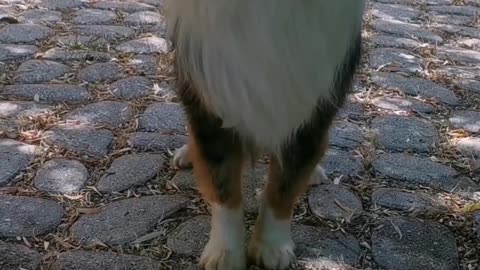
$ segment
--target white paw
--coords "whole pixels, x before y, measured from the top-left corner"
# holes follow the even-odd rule
[[[239,246],[234,248],[227,248],[222,245],[223,244],[211,239],[204,249],[200,261],[200,266],[206,270],[245,270],[247,264],[245,251],[243,246]]]
[[[192,163],[189,156],[189,148],[187,144],[185,144],[180,148],[175,151],[173,158],[173,166],[176,168],[188,168],[192,167]]]
[[[324,169],[321,165],[317,165],[314,170],[314,171],[311,176],[310,181],[310,185],[316,185],[323,184],[321,183],[327,184],[331,182],[326,174],[325,170]]]

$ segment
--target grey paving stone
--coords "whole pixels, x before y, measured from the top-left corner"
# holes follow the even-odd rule
[[[480,79],[480,69],[479,67],[471,66],[473,67],[465,66],[457,66],[446,65],[439,67],[436,71],[438,74],[454,78],[463,79]]]
[[[449,5],[447,6],[429,6],[428,5],[427,10],[434,14],[447,14],[464,16],[468,16],[473,17],[477,15],[480,11],[480,10],[474,7],[464,6]]]
[[[372,237],[372,250],[375,260],[381,268],[392,269],[410,269],[414,270],[435,269],[442,269],[449,270],[458,269],[458,257],[455,239],[455,235],[442,225],[428,221],[423,222],[408,218],[390,218],[382,221],[374,231]]]
[[[422,60],[418,57],[414,55],[410,52],[406,50],[399,49],[393,48],[378,48],[372,50],[369,57],[369,62],[371,67],[375,69],[392,66],[399,71],[408,73],[412,74],[416,74],[422,72],[423,68]]]
[[[161,262],[147,257],[123,254],[110,252],[96,251],[95,252],[78,250],[78,251],[60,253],[57,259],[54,263],[54,269],[61,270],[74,270],[78,269],[85,270],[103,270],[107,269],[136,270],[160,270],[164,268]]]
[[[113,142],[113,135],[111,131],[104,129],[96,129],[92,127],[83,125],[64,125],[66,126],[55,127],[45,132],[45,142],[78,154],[92,158],[102,158],[108,153]]]
[[[471,49],[478,50],[480,47],[480,39],[478,38],[477,38],[462,37],[455,40],[455,44],[456,44],[461,47]]]
[[[67,10],[76,8],[85,7],[88,2],[87,0],[64,0],[60,1],[56,0],[40,0],[38,4],[41,8],[42,7],[53,10]]]
[[[476,190],[480,187],[468,179],[461,177],[454,177],[458,174],[455,170],[445,165],[434,162],[427,158],[420,158],[401,153],[393,153],[391,154],[384,154],[380,156],[372,162],[373,167],[379,174],[406,184],[417,185],[423,185],[450,192],[460,192],[472,190]]]
[[[192,170],[183,169],[178,171],[177,171],[174,176],[170,181],[173,184],[181,190],[185,190],[196,189],[196,184]]]
[[[38,52],[38,48],[37,47],[32,45],[4,44],[0,44],[0,61],[16,61],[28,59],[33,57],[35,55],[34,54]]]
[[[342,175],[347,177],[349,176],[353,177],[363,173],[364,168],[362,163],[358,158],[354,157],[352,153],[331,148],[326,154],[321,163],[325,170],[328,175],[335,177]]]
[[[66,114],[65,119],[70,121],[74,121],[79,123],[86,124],[103,126],[107,126],[113,128],[118,128],[123,126],[129,119],[133,114],[133,110],[129,107],[128,103],[116,101],[99,101],[101,102],[91,103],[83,107],[80,107]]]
[[[317,217],[336,221],[345,220],[349,221],[359,215],[363,210],[362,204],[359,198],[351,191],[345,187],[340,185],[328,184],[330,185],[321,185],[310,190],[308,197],[308,203],[311,210]]]
[[[0,186],[4,186],[14,179],[21,171],[25,170],[32,160],[35,153],[35,146],[26,144],[21,142],[9,139],[0,139],[0,160],[3,162],[0,162]]]
[[[33,84],[47,82],[51,80],[58,79],[70,71],[69,67],[60,63],[55,62],[47,60],[28,60],[30,61],[23,62],[15,72],[15,82],[22,84]]]
[[[412,96],[420,96],[426,98],[433,98],[438,100],[443,103],[450,105],[456,105],[460,104],[460,100],[453,92],[448,89],[429,80],[422,79],[418,78],[409,78],[401,75],[389,73],[381,73],[374,73],[371,78],[373,82],[379,86],[388,90],[393,90],[400,91]]]
[[[383,19],[394,20],[402,21],[407,22],[418,20],[421,14],[419,10],[413,7],[402,5],[376,3],[374,3],[371,8],[370,11],[373,16]]]
[[[95,63],[84,68],[78,72],[78,78],[83,81],[91,83],[107,81],[113,81],[119,79],[123,76],[122,68],[119,64],[111,62],[106,63]]]
[[[9,24],[0,29],[0,42],[5,43],[21,43],[34,44],[35,42],[44,40],[54,34],[53,30],[45,26],[36,25],[30,24]]]
[[[10,237],[25,236],[27,237],[40,235],[54,231],[56,227],[60,224],[61,220],[64,215],[63,207],[54,201],[30,197],[0,195],[0,237]]]
[[[400,37],[408,38],[434,44],[439,44],[443,43],[443,39],[438,35],[423,28],[419,25],[407,23],[402,22],[393,20],[380,20],[373,21],[372,27],[377,31],[388,34],[394,35]]]
[[[431,113],[435,111],[435,107],[434,106],[416,99],[407,97],[406,98],[402,97],[395,97],[381,96],[371,100],[372,104],[379,109],[384,110],[396,112],[412,112]]]
[[[244,206],[245,212],[253,214],[257,213],[260,199],[259,197],[264,185],[264,180],[268,173],[268,165],[262,164],[256,164],[255,168],[248,167],[248,170],[246,170],[242,178],[242,191],[244,198]]]
[[[439,58],[456,62],[467,64],[476,64],[474,65],[480,64],[480,52],[473,50],[464,49],[460,48],[441,47],[437,49],[437,54]]]
[[[95,3],[94,2],[93,7],[101,9],[114,10],[116,10],[128,12],[149,11],[155,11],[156,7],[144,3],[140,3],[136,1],[99,1]]]
[[[68,194],[81,191],[89,177],[88,169],[80,162],[75,160],[57,159],[53,159],[44,163],[42,167],[38,169],[37,173],[33,181],[34,186],[39,190],[47,192]]]
[[[425,4],[428,5],[434,6],[443,5],[449,5],[453,4],[453,0],[424,0]]]
[[[136,12],[128,15],[125,19],[124,21],[126,24],[134,26],[151,25],[161,24],[164,23],[164,19],[160,14],[159,12],[151,11],[139,11],[141,12]]]
[[[355,237],[348,233],[344,234],[340,232],[335,232],[311,226],[297,225],[292,225],[292,237],[296,247],[295,253],[298,261],[309,269],[333,269],[349,269],[348,265],[352,266],[356,265],[360,257],[361,251],[359,243]]]
[[[475,232],[476,233],[478,238],[480,239],[480,211],[476,211],[472,214],[473,216],[473,222],[474,220],[473,228]]]
[[[460,129],[464,129],[470,132],[475,133],[479,133],[480,131],[480,111],[457,110],[453,112],[449,120],[453,127]]]
[[[177,254],[187,256],[195,257],[199,257],[204,247],[207,243],[209,238],[210,228],[210,217],[202,215],[193,218],[185,222],[175,229],[167,238],[167,245],[171,250]]]
[[[372,130],[378,143],[385,148],[389,150],[400,151],[412,150],[416,152],[432,152],[439,141],[439,136],[435,127],[429,121],[414,117],[389,116],[385,117],[377,117],[372,122]]]
[[[388,47],[406,49],[412,49],[420,47],[423,44],[420,42],[412,39],[406,38],[393,36],[381,34],[377,34],[372,37],[371,40],[373,44],[379,47]]]
[[[339,110],[337,114],[337,118],[347,118],[353,120],[361,120],[366,117],[366,112],[364,106],[361,104],[356,102],[348,101],[347,101],[344,106],[342,106]]]
[[[156,176],[160,171],[165,163],[165,159],[162,155],[142,153],[138,154],[133,154],[121,156],[121,157],[114,160],[110,167],[100,179],[97,184],[97,189],[101,192],[119,192],[135,186],[142,185]]]
[[[10,85],[4,86],[3,91],[0,92],[8,97],[12,97],[24,100],[29,100],[33,101],[36,100],[40,103],[49,104],[65,103],[74,104],[85,102],[89,100],[89,94],[86,88],[82,86],[63,84],[23,84],[21,85]]]
[[[350,122],[342,121],[334,123],[330,131],[329,138],[329,144],[337,147],[349,149],[353,149],[359,146],[362,142],[364,138],[363,133],[359,126]]]
[[[147,75],[152,75],[157,73],[157,68],[159,67],[158,63],[158,59],[154,56],[148,55],[138,55],[128,61],[127,65],[132,68],[140,74]]]
[[[83,50],[77,49],[73,50],[64,48],[53,48],[48,50],[40,56],[43,60],[44,59],[55,61],[62,61],[66,62],[77,61],[81,62],[88,61],[108,61],[112,59],[112,56],[108,53],[89,50]]]
[[[22,23],[34,24],[39,23],[44,23],[51,24],[56,23],[62,21],[62,15],[60,12],[54,11],[41,10],[37,10],[31,9],[33,10],[27,10],[21,13],[19,16],[18,20]]]
[[[444,25],[436,25],[435,28],[436,29],[443,31],[452,35],[458,35],[468,37],[476,38],[480,38],[480,30],[476,27],[461,26],[453,25],[448,25],[442,24]]]
[[[462,88],[471,92],[475,93],[480,94],[480,81],[468,79],[461,79],[457,80],[454,80],[454,83],[461,88]]]
[[[408,192],[404,190],[393,188],[384,188],[376,190],[372,194],[372,203],[376,206],[380,206],[391,209],[411,212],[418,213],[428,213],[430,214],[446,212],[448,209],[444,203],[437,199],[433,199],[429,195],[417,192]]]
[[[463,25],[467,26],[472,24],[473,22],[474,24],[474,18],[472,17],[453,15],[448,15],[434,14],[429,17],[429,20],[430,18],[432,24],[434,24],[435,29],[439,29],[439,27],[437,27],[437,24],[443,24],[454,27],[457,25]],[[449,30],[444,31],[449,33]]]
[[[93,36],[83,35],[62,35],[55,39],[57,45],[61,47],[71,48],[87,48],[102,49],[106,49],[108,45],[108,41],[103,38]]]
[[[187,137],[182,135],[166,135],[157,133],[147,132],[137,132],[130,135],[128,142],[129,146],[136,150],[143,151],[150,151],[167,153],[183,146],[187,141]]]
[[[145,77],[141,76],[134,76],[119,80],[110,85],[110,89],[113,95],[117,97],[125,100],[129,100],[141,98],[146,96],[152,92],[153,83]]]
[[[106,10],[90,9],[81,9],[77,11],[72,15],[74,16],[72,20],[75,24],[110,24],[114,22],[117,17],[115,13],[111,11]]]
[[[7,119],[5,118],[24,117],[33,117],[46,115],[53,114],[54,112],[52,107],[47,105],[39,104],[34,102],[16,101],[0,101],[0,118]]]
[[[155,131],[172,132],[185,133],[185,117],[183,109],[180,105],[172,103],[154,103],[147,108],[144,113],[140,119],[139,124],[140,129],[146,131]]]
[[[175,195],[159,195],[157,196],[151,196],[128,199],[111,203],[102,208],[100,213],[82,216],[78,221],[74,223],[71,229],[72,235],[76,240],[85,243],[91,243],[97,241],[112,245],[124,244],[135,240],[144,235],[159,222],[173,214],[185,206],[188,201],[186,198]]]
[[[134,40],[128,41],[117,46],[116,49],[119,51],[129,53],[145,54],[162,53],[168,53],[168,44],[167,40],[162,38],[156,37],[145,37],[147,38],[142,38]]]
[[[91,35],[104,38],[110,41],[121,40],[133,37],[135,35],[135,31],[129,27],[114,25],[81,25],[74,28],[75,32],[80,34],[87,35]]]
[[[42,257],[40,253],[27,247],[23,245],[16,244],[12,244],[0,241],[0,269],[24,269],[28,270],[32,269],[36,269],[39,267]]]
[[[480,138],[476,137],[465,137],[467,138],[462,138],[455,143],[455,145],[456,149],[464,155],[468,157],[480,157]]]

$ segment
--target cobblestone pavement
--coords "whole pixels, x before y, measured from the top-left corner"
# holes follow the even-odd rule
[[[81,270],[120,269],[195,269],[196,259],[206,241],[209,228],[208,210],[196,191],[190,170],[175,171],[170,165],[172,151],[185,142],[185,122],[173,89],[172,54],[168,52],[161,0],[116,1],[58,0],[0,0],[0,269],[77,269]],[[365,17],[365,57],[348,103],[342,110],[331,133],[331,149],[323,162],[331,181],[311,188],[298,205],[295,212],[294,239],[297,244],[298,269],[480,269],[480,211],[475,212],[475,205],[480,199],[479,164],[480,152],[480,53],[479,2],[468,0],[378,0],[369,2],[369,10]],[[257,195],[267,165],[260,161],[257,167],[247,172],[245,186],[248,225],[253,225]]]

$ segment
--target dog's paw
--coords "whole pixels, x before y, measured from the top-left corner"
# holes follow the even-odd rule
[[[294,244],[289,234],[287,235],[278,235],[278,238],[274,241],[269,241],[265,240],[255,241],[251,242],[248,251],[248,256],[250,261],[255,264],[263,267],[269,270],[284,270],[289,268],[291,264],[295,259],[294,248]]]
[[[173,158],[173,167],[183,169],[192,167],[192,163],[190,159],[188,145],[186,144],[180,148],[175,151]]]
[[[310,185],[315,186],[313,185],[326,184],[331,182],[326,174],[325,170],[324,169],[321,165],[318,164],[315,168],[311,176],[310,181]]]
[[[243,247],[231,248],[227,248],[221,243],[211,239],[204,249],[204,250],[200,259],[200,268],[207,270],[246,270],[247,264],[245,251]]]

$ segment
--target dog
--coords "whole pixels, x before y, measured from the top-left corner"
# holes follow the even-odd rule
[[[295,259],[294,246],[291,235],[291,218],[296,200],[306,189],[312,174],[316,170],[325,177],[323,171],[317,166],[328,147],[328,131],[338,110],[343,104],[352,85],[353,77],[361,58],[361,29],[365,0],[168,0],[164,3],[168,37],[172,42],[176,53],[177,89],[187,117],[189,134],[189,143],[176,152],[174,161],[182,167],[192,163],[195,178],[202,197],[211,207],[211,228],[209,240],[200,258],[200,266],[207,270],[244,270],[250,262],[271,269],[287,269]],[[243,216],[241,185],[242,168],[258,149],[270,153],[270,162],[267,180],[262,196],[254,231],[246,249],[244,245],[246,236]]]

